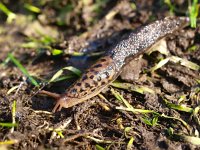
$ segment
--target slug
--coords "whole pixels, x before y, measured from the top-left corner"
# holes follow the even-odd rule
[[[46,91],[41,91],[40,93],[53,97],[58,101],[53,109],[53,112],[60,111],[62,107],[66,108],[71,107],[95,96],[101,92],[107,85],[116,79],[121,72],[123,67],[132,59],[145,52],[154,44],[159,40],[164,37],[173,32],[186,26],[189,22],[189,18],[185,17],[166,17],[166,18],[159,20],[137,29],[128,34],[128,35],[115,45],[109,50],[93,65],[88,69],[85,72],[80,79],[79,79],[71,86],[66,90],[66,93],[60,95]]]

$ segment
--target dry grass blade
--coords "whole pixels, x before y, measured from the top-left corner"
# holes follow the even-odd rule
[[[182,58],[175,56],[171,56],[170,58],[170,62],[171,61],[175,63],[179,63],[183,66],[184,66],[193,70],[197,70],[195,71],[200,70],[200,66],[195,63],[192,62]]]
[[[170,59],[168,58],[166,58],[162,60],[157,64],[153,67],[152,67],[150,71],[153,72],[158,69],[165,65],[165,64],[169,62]]]
[[[145,114],[150,113],[159,114],[157,112],[150,110],[139,109],[131,108],[120,107],[122,106],[118,107],[115,108],[119,110],[129,111],[135,114],[141,114],[139,113]]]
[[[154,90],[150,89],[149,87],[143,86],[138,86],[128,83],[123,83],[115,81],[116,82],[111,83],[110,85],[117,88],[124,89],[130,91],[136,92],[142,94],[146,93],[145,92],[153,94],[155,93]]]
[[[178,138],[183,141],[190,143],[194,145],[200,145],[200,138],[199,137],[189,136],[186,135],[174,134],[175,137]]]
[[[15,144],[19,142],[18,140],[6,140],[8,141],[4,141],[0,142],[0,145],[10,145]]]
[[[7,93],[8,95],[14,91],[19,88],[19,85],[15,85],[17,86],[13,86],[12,88],[7,91]]]
[[[14,100],[12,106],[12,124],[16,124],[16,119],[15,121],[16,115],[16,100]],[[14,131],[14,126],[13,126],[10,131],[12,134]]]
[[[189,131],[190,129],[190,128],[188,124],[186,122],[179,118],[168,116],[164,114],[163,114],[159,117],[164,117],[164,118],[177,120],[181,122]]]
[[[117,93],[114,89],[111,89],[112,94],[120,101],[121,101],[125,104],[127,108],[132,108],[134,107],[130,104],[129,103],[127,100],[125,100],[121,94],[120,95],[118,91]]]

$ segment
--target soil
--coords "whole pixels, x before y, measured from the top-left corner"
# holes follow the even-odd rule
[[[131,2],[127,0],[119,1],[88,1],[84,3],[83,1],[64,0],[60,1],[48,1],[40,5],[38,1],[30,4],[40,7],[41,12],[37,13],[30,12],[21,7],[27,1],[23,0],[14,2],[8,0],[2,2],[17,15],[15,20],[10,23],[6,22],[6,15],[1,12],[0,25],[0,117],[0,123],[13,123],[13,103],[16,102],[15,119],[17,126],[13,128],[0,125],[0,148],[9,149],[125,149],[151,150],[155,149],[162,150],[177,150],[181,149],[186,150],[200,149],[199,135],[200,129],[199,117],[200,85],[200,74],[199,69],[193,69],[187,64],[170,61],[153,72],[152,69],[160,60],[174,56],[192,62],[197,66],[200,65],[200,27],[195,28],[187,27],[166,38],[161,42],[166,44],[163,49],[168,53],[163,55],[162,50],[157,50],[147,54],[147,53],[132,61],[124,68],[123,72],[114,83],[101,92],[104,98],[96,96],[86,101],[71,108],[64,109],[55,113],[51,113],[56,101],[53,98],[38,94],[38,91],[42,89],[56,93],[64,93],[71,84],[79,78],[75,74],[72,78],[48,84],[47,83],[56,72],[66,66],[73,66],[83,71],[92,64],[107,50],[115,43],[120,41],[120,38],[136,28],[158,19],[171,15],[168,7],[163,1],[151,0],[137,0]],[[127,109],[119,110],[119,106],[126,108],[126,105],[115,97],[116,92],[122,96],[136,109],[153,111],[153,113],[135,113],[125,110]],[[34,86],[29,79],[8,57],[8,53],[11,53],[26,69],[31,76],[40,84],[39,87]],[[172,2],[176,8],[173,15],[180,16],[184,16],[188,5],[186,1],[176,0]],[[52,49],[60,49],[63,54],[57,55],[52,55]],[[117,83],[125,84],[125,88],[116,86]],[[72,75],[71,71],[66,71],[64,75]],[[191,137],[197,137],[197,143],[195,143]],[[8,92],[12,87],[17,87],[9,93]],[[143,89],[143,92],[139,92],[137,88]],[[185,107],[190,108],[191,111],[186,111]],[[6,141],[14,142],[9,144]],[[74,9],[70,9],[72,5]]]

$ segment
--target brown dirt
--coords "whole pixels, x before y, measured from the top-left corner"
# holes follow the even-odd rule
[[[0,113],[0,122],[12,122],[12,106],[14,99],[16,102],[16,114],[15,118],[18,125],[13,131],[6,127],[0,127],[0,141],[15,140],[16,144],[5,145],[9,149],[97,149],[97,145],[110,149],[127,149],[127,145],[131,137],[135,138],[131,148],[140,150],[167,149],[171,150],[180,149],[186,150],[191,149],[200,149],[200,147],[184,140],[177,135],[197,136],[200,131],[199,124],[199,112],[195,116],[190,112],[185,112],[171,108],[164,101],[164,99],[174,104],[179,104],[180,97],[184,97],[181,103],[193,109],[199,106],[200,95],[199,91],[200,75],[199,70],[193,70],[178,63],[169,62],[154,72],[149,71],[162,59],[172,55],[183,58],[200,65],[200,28],[192,29],[188,27],[166,38],[169,55],[164,55],[157,51],[152,52],[150,55],[146,54],[138,60],[131,62],[128,66],[136,69],[126,69],[123,73],[117,80],[121,82],[127,82],[134,86],[144,86],[152,89],[154,93],[145,92],[142,94],[128,90],[120,89],[109,85],[102,93],[107,100],[100,98],[96,96],[89,100],[83,103],[56,113],[51,113],[55,101],[51,98],[37,94],[39,89],[33,86],[24,74],[10,61],[5,63],[8,53],[11,52],[19,60],[32,76],[42,83],[49,79],[61,68],[71,65],[83,70],[93,63],[99,56],[89,56],[95,52],[103,52],[107,50],[124,35],[132,30],[153,20],[169,15],[168,7],[160,1],[152,0],[135,0],[137,10],[133,10],[133,4],[128,1],[109,1],[100,7],[105,11],[95,12],[91,12],[92,2],[84,6],[77,1],[69,1],[65,0],[59,3],[49,2],[43,6],[41,14],[36,16],[35,22],[28,20],[23,20],[26,13],[19,7],[23,1],[16,2],[16,4],[9,2],[7,6],[21,16],[19,20],[17,20],[10,24],[5,23],[6,16],[1,19],[0,30]],[[141,109],[152,110],[158,113],[181,119],[187,123],[187,127],[178,120],[158,116],[158,125],[154,126],[147,125],[141,118],[151,119],[157,116],[154,114],[136,114],[123,110],[121,111],[116,109],[117,106],[125,106],[112,95],[111,88],[119,92],[134,108]],[[27,48],[21,47],[22,43],[27,43],[30,37],[34,37],[39,40],[42,35],[32,30],[36,27],[41,28],[45,35],[51,35],[57,39],[55,43],[50,44],[51,47],[61,49],[64,51],[63,55],[55,56],[51,55],[50,50],[42,44],[35,48]],[[56,93],[63,93],[67,87],[73,83],[78,77],[75,78],[43,86],[45,90],[52,91]],[[61,15],[58,10],[65,6],[67,2],[73,3],[78,7],[65,16],[65,25],[59,26],[56,22]],[[186,2],[178,1],[174,1],[177,9],[182,11],[176,13],[176,15],[185,15],[182,12],[187,6]],[[62,138],[51,130],[60,127],[65,124],[67,126],[62,130],[63,138]],[[84,52],[86,56],[72,56],[72,52]],[[19,88],[10,94],[6,92],[17,84]],[[89,22],[88,18],[96,18],[93,22]],[[196,46],[196,50],[187,50],[193,46]],[[130,127],[130,130],[125,133],[125,127]],[[174,134],[170,134],[170,129],[173,129]],[[111,109],[105,110],[105,105]],[[111,17],[113,12],[117,14]],[[40,19],[43,17],[47,19]]]

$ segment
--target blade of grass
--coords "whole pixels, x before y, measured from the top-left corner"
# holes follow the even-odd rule
[[[97,144],[95,146],[97,150],[107,150],[101,146]]]
[[[188,2],[190,2],[189,5],[188,9],[189,13],[190,20],[190,24],[192,28],[196,28],[197,22],[197,17],[199,13],[199,11],[198,0],[193,0],[192,4],[191,6],[191,1]]]
[[[194,108],[194,110],[191,116],[195,119],[194,120],[196,123],[197,124],[200,126],[200,121],[199,114],[200,106],[196,106],[198,107]]]
[[[124,134],[126,138],[130,138],[129,134],[128,136],[129,132],[134,128],[132,127],[125,127],[124,132]]]
[[[169,58],[167,58],[160,61],[160,62],[153,67],[152,67],[150,71],[153,72],[158,69],[165,65],[169,60]]]
[[[40,86],[39,85],[36,80],[32,77],[31,76],[28,72],[18,60],[10,53],[9,52],[8,56],[13,63],[21,70],[24,75],[28,77],[32,84],[36,86]]]
[[[75,56],[81,56],[86,55],[84,53],[80,52],[76,52],[68,53],[70,52],[65,52],[66,55]]]
[[[124,128],[122,121],[123,121],[122,118],[118,118],[116,121],[118,126],[122,131]]]
[[[198,137],[191,136],[179,134],[172,134],[171,136],[175,138],[181,140],[179,141],[184,141],[190,143],[194,145],[200,145],[200,138]]]
[[[0,3],[0,10],[4,12],[8,17],[7,18],[7,23],[11,23],[16,17],[16,14],[15,14],[11,11],[1,2]]]
[[[104,140],[100,139],[90,136],[84,136],[87,138],[96,142],[97,143],[105,143],[110,144],[111,143],[115,143],[115,141]],[[120,143],[119,140],[118,142]]]
[[[39,44],[38,43],[34,41],[29,41],[31,42],[22,43],[21,46],[23,48],[38,48],[39,46]]]
[[[67,76],[63,76],[56,78],[57,79],[50,81],[53,82],[57,82],[65,80],[71,79],[75,77],[74,75],[65,75]],[[50,83],[50,82],[49,81],[49,83]]]
[[[132,150],[132,146],[134,141],[134,137],[131,137],[127,145],[127,150]]]
[[[35,13],[40,13],[41,12],[40,8],[37,7],[27,3],[23,5],[25,6],[24,7],[30,11],[31,11]]]
[[[106,104],[102,102],[98,102],[98,103],[104,110],[109,111],[111,110],[109,106]],[[99,98],[100,98],[105,101],[107,102],[108,101],[102,94],[98,94]]]
[[[16,100],[14,100],[12,106],[12,124],[16,124],[15,115],[16,117]],[[12,134],[14,131],[14,126],[13,126],[10,131],[11,131]]]
[[[58,131],[57,134],[62,138],[64,138],[64,136],[62,132],[63,131]]]
[[[160,116],[156,115],[153,119],[152,121],[152,125],[153,127],[157,125],[158,125],[158,117]]]
[[[190,132],[190,128],[188,124],[183,120],[179,118],[168,116],[164,114],[160,115],[160,117],[161,117],[169,119],[172,119],[180,121]]]
[[[80,70],[72,66],[70,66],[62,68],[65,70],[68,70],[72,72],[78,76],[80,77],[82,73]]]
[[[120,93],[111,88],[111,92],[118,100],[123,102],[127,108],[131,108],[130,109],[134,107],[132,105],[128,103],[128,101],[123,98],[123,96],[119,94]]]
[[[65,138],[64,137],[63,133],[62,135],[63,131],[68,130],[66,128],[68,127],[72,120],[72,118],[70,117],[64,120],[63,121],[58,127],[54,128],[49,128],[50,131],[53,131],[51,135],[50,140],[55,139],[57,135],[58,134],[61,138]]]
[[[160,68],[170,61],[175,63],[179,63],[183,66],[187,67],[193,70],[200,70],[200,66],[195,63],[192,62],[185,59],[183,59],[179,57],[175,56],[171,56],[171,57],[166,58],[160,61],[160,62],[150,69],[151,72],[153,72],[158,69]]]
[[[0,121],[0,126],[5,127],[12,127],[10,128],[15,127],[17,126],[16,122],[15,124],[11,123],[1,123]]]
[[[183,139],[186,141],[191,143],[195,145],[200,145],[200,138],[191,136],[182,135]]]
[[[144,123],[153,127],[159,124],[157,123],[158,121],[158,119],[159,115],[155,115],[153,118],[149,118],[147,117],[143,118],[143,116],[141,119]]]
[[[18,87],[19,89],[19,85],[17,85],[13,87],[7,91],[8,96],[11,92],[12,92],[16,90]]]
[[[68,70],[72,72],[76,75],[80,77],[80,76],[82,73],[80,70],[72,66],[67,66],[69,67],[65,67],[56,72],[53,76],[48,82],[48,83],[60,81],[66,79],[73,78],[74,76],[73,75],[69,75],[61,77],[61,75],[62,75],[64,70]]]
[[[52,49],[51,54],[52,52],[53,57],[54,56],[58,55],[63,54],[63,51],[59,49]]]
[[[171,0],[164,0],[164,4],[165,2],[168,6],[170,10],[170,12],[173,16],[175,8],[175,7],[176,6],[172,5]]]
[[[197,51],[200,47],[197,45],[193,45],[187,49],[187,51],[192,52],[193,52]]]
[[[198,115],[199,109],[200,111],[200,106],[198,106],[194,109],[193,114],[194,115]]]
[[[140,113],[144,114],[151,113],[159,115],[157,112],[151,110],[139,109],[131,108],[127,108],[120,106],[121,107],[116,107],[116,109],[127,111],[129,111],[135,114],[140,114]]]
[[[6,140],[8,141],[4,141],[0,142],[0,145],[9,145],[14,144],[20,142],[17,140]]]
[[[189,68],[193,70],[200,70],[200,66],[195,63],[192,62],[185,59],[183,59],[179,57],[175,56],[171,56],[170,58],[170,62],[171,61],[175,63],[179,63],[179,61],[181,65]]]
[[[146,92],[153,94],[155,93],[153,90],[147,87],[143,86],[138,86],[128,83],[123,83],[116,81],[115,81],[110,84],[110,85],[117,88],[124,89],[130,91],[136,92],[141,94],[145,94],[143,93]]]
[[[49,81],[48,83],[55,82],[55,80],[59,78],[62,74],[63,73],[63,69],[62,69],[58,71],[57,71]]]
[[[147,118],[140,118],[142,122],[146,124],[147,125],[152,126],[152,124],[151,120],[150,120]]]
[[[178,105],[171,103],[165,99],[163,99],[165,103],[169,108],[181,111],[191,113],[193,112],[193,108],[188,107],[183,105]]]

